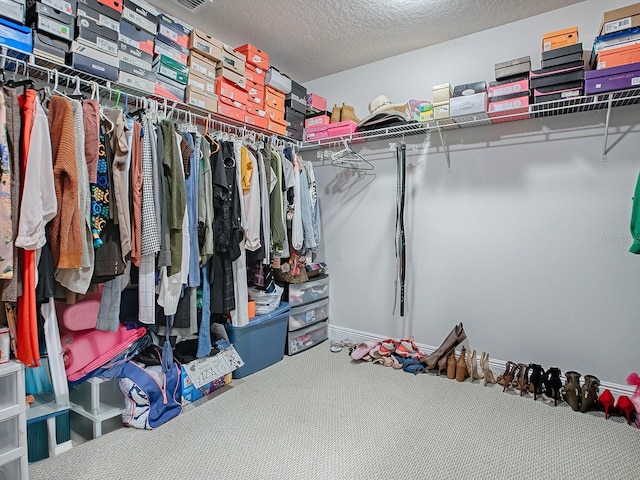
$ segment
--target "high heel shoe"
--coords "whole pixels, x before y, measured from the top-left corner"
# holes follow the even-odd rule
[[[598,378],[592,375],[585,375],[584,380],[584,385],[582,386],[582,390],[580,407],[580,412],[584,413],[591,409],[595,403],[598,397],[598,393],[600,382]]]
[[[433,352],[428,355],[423,356],[418,360],[429,370],[437,368],[441,372],[446,369],[446,365],[447,359],[451,351],[455,349],[456,346],[467,338],[462,323],[458,323],[451,331],[439,347]]]
[[[489,367],[489,363],[490,357],[488,353],[482,352],[480,364],[482,371],[485,387],[489,383],[495,384],[497,381],[493,373]]]
[[[530,363],[528,367],[530,371],[529,384],[529,391],[534,394],[534,401],[537,400],[537,396],[543,394],[543,382],[545,370],[541,365],[537,364]]]
[[[610,408],[614,405],[615,399],[609,389],[605,389],[599,397],[598,396],[597,405],[604,410],[605,414],[605,419],[608,419],[609,413]]]
[[[563,398],[569,405],[574,412],[580,410],[581,402],[581,393],[580,380],[581,374],[574,371],[565,372],[566,381],[563,390]]]
[[[507,361],[504,372],[497,378],[497,383],[503,385],[503,392],[507,390],[512,383],[514,374],[517,367],[516,363],[509,361]]]
[[[635,407],[630,397],[625,395],[621,395],[618,399],[615,408],[619,414],[624,415],[629,425],[632,423],[632,416],[635,411]]]
[[[528,380],[529,367],[521,362],[518,366],[518,374],[516,380],[516,385],[520,392],[520,396],[523,396],[528,390],[529,378]]]
[[[467,378],[468,374],[466,363],[466,350],[464,346],[463,346],[458,360],[456,365],[455,378],[457,382],[463,382]]]
[[[447,362],[446,374],[448,379],[455,379],[456,377],[457,361],[455,354],[455,350],[452,350],[448,357]]]
[[[558,401],[560,398],[560,391],[562,387],[562,384],[560,376],[562,371],[556,367],[550,367],[545,373],[543,379],[543,385],[544,393],[548,398],[552,398],[554,401],[554,406],[557,406]]]
[[[467,357],[467,372],[472,382],[476,379],[483,379],[485,374],[478,370],[477,355],[476,349]]]

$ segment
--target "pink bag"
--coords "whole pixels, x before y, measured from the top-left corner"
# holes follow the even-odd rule
[[[92,293],[88,295],[81,300],[74,304],[69,305],[61,301],[55,301],[56,312],[59,324],[62,329],[70,331],[78,331],[92,329],[96,326],[101,299],[102,291],[102,287],[98,292]]]
[[[627,383],[631,385],[636,385],[635,393],[631,396],[631,400],[635,407],[636,414],[635,415],[635,419],[636,427],[640,429],[640,376],[636,373],[631,373],[627,379]]]
[[[96,369],[101,367],[127,349],[138,339],[145,335],[146,331],[144,327],[129,330],[123,325],[119,325],[118,331],[114,332],[91,329],[77,332],[67,332],[62,334],[61,342],[66,373],[68,381],[75,381],[85,376]]]

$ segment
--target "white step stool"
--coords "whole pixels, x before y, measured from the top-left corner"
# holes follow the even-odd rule
[[[93,434],[93,439],[102,436],[102,422],[120,415],[124,412],[124,396],[119,389],[117,378],[108,380],[93,377],[70,389],[71,410],[92,422]]]

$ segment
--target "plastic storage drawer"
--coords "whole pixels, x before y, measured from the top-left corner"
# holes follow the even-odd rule
[[[329,297],[329,277],[326,273],[315,277],[306,282],[298,284],[289,284],[289,304],[293,307],[305,304]]]
[[[291,332],[288,333],[287,346],[287,355],[292,355],[310,348],[322,342],[328,338],[328,322],[326,319],[325,321],[311,325],[303,329]]]
[[[226,326],[230,341],[244,362],[243,366],[233,371],[232,378],[237,379],[256,372],[282,360],[284,356],[289,310],[289,304],[281,301],[279,307],[271,313],[254,317],[247,325],[240,327],[230,325]]]
[[[19,449],[21,445],[20,438],[20,428],[18,415],[0,421],[0,458],[4,455]]]
[[[328,309],[329,299],[327,298],[303,306],[292,308],[289,315],[289,330],[293,331],[327,319],[328,317]]]

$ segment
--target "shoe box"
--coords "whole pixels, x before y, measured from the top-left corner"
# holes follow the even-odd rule
[[[311,93],[306,94],[306,109],[307,115],[311,114],[316,113],[326,112],[327,108],[327,99],[317,94]]]
[[[287,136],[296,140],[302,140],[304,135],[305,120],[305,116],[304,114],[290,108],[287,108],[285,112],[285,118],[287,129]]]
[[[119,69],[118,57],[110,55],[104,52],[74,41],[71,45],[70,52],[67,58],[67,63],[71,66],[76,69],[114,82],[118,81]]]
[[[631,5],[605,12],[602,19],[599,32],[599,35],[604,35],[640,26],[640,3],[636,3]]]
[[[88,18],[98,25],[113,30],[119,34],[120,30],[120,17],[117,11],[107,7],[102,6],[102,4],[95,2],[91,4],[92,6],[82,3],[82,0],[78,0],[77,8],[76,11],[77,21],[79,21],[83,18]],[[101,10],[94,8],[96,6],[103,9]]]
[[[246,89],[247,85],[246,77],[242,74],[237,73],[237,71],[229,68],[225,68],[223,62],[218,62],[216,70],[216,78],[223,78],[229,82],[234,84],[238,86],[239,88]]]
[[[453,89],[452,85],[448,83],[433,86],[433,104],[448,102],[453,95]]]
[[[104,52],[114,56],[118,56],[118,41],[119,33],[105,26],[102,26],[90,17],[81,17],[77,19],[77,32],[75,40],[80,43]]]
[[[189,53],[188,59],[189,75],[196,75],[214,83],[216,79],[216,71],[217,63],[194,50]]]
[[[293,80],[291,80],[291,92],[285,95],[285,106],[287,109],[291,109],[304,115],[306,111],[306,102],[307,90],[304,86]]]
[[[489,82],[487,91],[489,104],[488,105],[488,113],[492,123],[497,123],[524,119],[529,118],[528,109],[530,102],[529,75],[528,72],[523,76],[499,80],[493,82]]]
[[[611,68],[640,62],[640,44],[624,44],[611,49],[605,50],[600,52],[597,57],[597,64],[596,69],[598,70]]]
[[[531,69],[531,60],[529,56],[522,57],[497,63],[494,66],[495,79],[498,81],[523,75],[528,75]]]
[[[578,43],[578,27],[575,26],[564,29],[543,34],[542,43],[542,51],[544,52],[563,47],[576,44]]]
[[[121,17],[122,10],[121,5],[118,9],[119,2],[113,2],[98,0],[76,0],[78,13],[81,17],[80,10],[90,9],[95,12],[104,17],[119,22]],[[102,21],[101,25],[105,25]]]
[[[120,33],[118,45],[120,51],[122,51],[138,57],[138,50],[140,53],[139,58],[140,58],[146,61],[152,61],[154,50],[154,43],[155,39],[153,35],[139,27],[136,26],[126,21],[120,21]],[[147,55],[142,55],[143,53]]]
[[[272,132],[283,136],[287,135],[287,128],[284,119],[281,121],[275,120],[277,119],[268,118],[268,122],[267,129]]]
[[[585,75],[584,94],[590,95],[637,87],[640,83],[640,63],[635,63],[604,69],[587,71]]]
[[[222,57],[223,42],[222,42],[200,30],[193,28],[190,33],[188,49],[194,51],[209,59],[214,62],[218,62],[221,61]]]
[[[162,42],[172,45],[176,45],[185,50],[189,50],[191,28],[182,24],[165,14],[162,13],[157,16],[158,22],[157,39]]]
[[[69,50],[69,43],[59,38],[41,32],[33,31],[33,51],[34,55],[41,57],[58,64],[64,64]]]
[[[0,0],[0,16],[6,19],[20,24],[24,24],[26,19],[26,0]]]
[[[203,94],[198,91],[191,88],[191,86],[187,86],[185,96],[185,103],[194,106],[212,113],[218,112],[218,99],[214,94],[214,96]]]
[[[253,105],[260,108],[264,108],[264,100],[265,92],[264,85],[257,84],[246,79],[247,104],[255,104]]]
[[[26,23],[31,26],[34,30],[52,35],[70,43],[75,37],[75,16],[60,10],[44,2],[38,1],[32,4],[28,9],[26,15]]]
[[[158,26],[158,16],[152,12],[149,8],[130,0],[124,0],[121,19],[126,21],[146,31],[154,36],[157,34]]]
[[[225,97],[219,97],[217,113],[221,115],[229,118],[235,121],[243,123],[246,115],[246,109],[238,108],[239,103],[236,103],[232,100]]]
[[[280,72],[275,67],[270,67],[267,72],[265,79],[265,86],[269,86],[281,92],[286,95],[291,92],[292,84],[290,78]]]
[[[306,116],[304,125],[305,129],[313,128],[318,126],[327,125],[330,123],[330,116],[325,112],[312,116]]]
[[[555,98],[537,98],[549,95],[558,95],[573,96],[573,92],[582,90],[584,79],[584,66],[582,61],[562,66],[537,70],[530,72],[530,87],[533,91],[534,103],[538,103]]]
[[[29,54],[33,53],[33,43],[32,28],[27,27],[3,18],[0,18],[0,46],[7,49]]]
[[[180,84],[187,85],[189,68],[186,64],[181,64],[177,61],[169,57],[162,55],[158,55],[153,62],[153,70],[154,72]]]
[[[217,77],[215,80],[215,94],[221,99],[227,98],[237,104],[242,105],[243,109],[247,102],[247,92],[223,77]]]
[[[269,55],[256,47],[250,44],[246,44],[235,48],[235,51],[245,56],[246,62],[247,63],[266,71],[269,67]]]
[[[187,86],[193,91],[198,93],[202,95],[208,95],[216,98],[217,100],[215,79],[211,79],[191,73],[188,75],[188,79]]]
[[[488,96],[486,89],[487,85],[485,81],[476,82],[458,85],[453,88],[453,96],[449,100],[449,116],[457,121],[457,123],[463,122],[474,125],[490,124],[487,112]]]
[[[186,89],[185,85],[174,82],[165,77],[158,76],[157,75],[153,92],[158,96],[182,103],[185,103],[186,93]]]
[[[265,111],[262,110],[256,113],[250,113],[248,110],[245,114],[244,123],[251,125],[255,127],[263,130],[267,130],[269,125],[269,120],[266,115]]]
[[[270,86],[265,86],[265,92],[264,109],[271,120],[276,122],[285,124],[285,94]]]
[[[167,44],[160,42],[155,42],[153,53],[153,56],[163,55],[173,59],[182,64],[188,64],[189,52],[181,48],[179,50]]]
[[[594,41],[591,52],[589,63],[591,69],[596,69],[597,63],[597,58],[600,53],[604,51],[609,50],[625,45],[627,46],[635,44],[640,44],[640,27],[634,27],[629,29],[614,32],[604,35],[598,36]]]
[[[541,67],[542,69],[554,67],[561,67],[567,65],[572,65],[583,60],[583,48],[582,43],[578,43],[551,50],[541,53]]]
[[[260,67],[258,67],[249,63],[245,63],[245,76],[247,80],[252,82],[256,84],[264,86],[266,77],[266,70]]]

